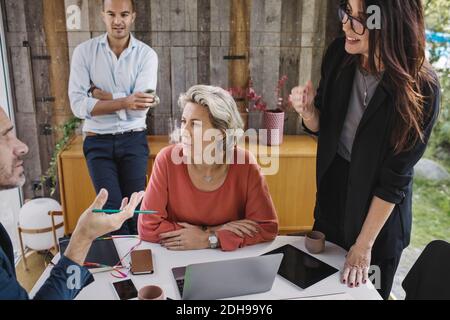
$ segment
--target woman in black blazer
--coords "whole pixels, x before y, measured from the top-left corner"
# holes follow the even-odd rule
[[[317,170],[317,193],[314,229],[324,232],[327,239],[349,250],[341,276],[342,282],[351,287],[357,287],[369,281],[369,273],[376,271],[371,277],[383,298],[388,299],[402,250],[409,245],[412,220],[412,189],[413,167],[423,155],[439,110],[440,92],[437,78],[425,56],[425,29],[421,0],[349,0],[342,3],[339,12],[346,37],[334,41],[327,50],[323,61],[321,80],[316,94],[311,83],[293,89],[290,98],[293,106],[301,116],[304,127],[310,133],[318,135]],[[367,10],[372,4],[381,9],[381,29],[369,28]]]

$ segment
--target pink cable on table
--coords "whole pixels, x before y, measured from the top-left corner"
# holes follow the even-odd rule
[[[138,238],[139,242],[132,247],[119,261],[113,268],[114,270],[111,274],[113,277],[122,279],[128,277],[129,271],[130,268],[123,266],[122,264],[125,258],[129,255],[138,247],[142,244],[142,239],[141,239],[137,236],[113,236],[110,238],[115,239]],[[127,272],[125,273],[119,270],[120,269],[127,269]],[[114,272],[118,272],[118,275],[114,274]]]

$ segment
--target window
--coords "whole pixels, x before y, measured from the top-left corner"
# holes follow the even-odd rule
[[[18,188],[13,190],[0,191],[0,221],[6,229],[12,240],[16,257],[18,257],[19,247],[17,228],[18,216],[21,205],[21,192]],[[10,84],[7,55],[4,30],[3,16],[0,13],[0,105],[10,117],[14,124],[14,119],[13,108],[11,100]]]

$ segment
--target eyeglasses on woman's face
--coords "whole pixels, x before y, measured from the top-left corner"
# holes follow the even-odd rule
[[[338,11],[339,18],[342,24],[346,24],[349,20],[350,22],[351,28],[356,34],[360,35],[364,35],[366,28],[365,23],[359,19],[352,16],[346,12],[344,8],[340,7]]]

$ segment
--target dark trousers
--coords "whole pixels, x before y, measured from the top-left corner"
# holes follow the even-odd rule
[[[120,209],[122,199],[126,197],[130,198],[132,193],[145,190],[147,167],[149,154],[149,150],[145,131],[115,135],[107,135],[87,136],[84,142],[83,149],[91,178],[97,193],[103,188],[109,192],[109,198],[103,209]],[[133,218],[125,222],[121,229],[113,233],[117,235],[137,235],[137,214]]]
[[[344,244],[344,238],[345,230],[344,225],[347,191],[348,178],[350,163],[337,154],[334,160],[323,179],[318,195],[319,199],[318,204],[319,208],[316,208],[314,229],[323,232],[326,236],[327,240],[338,245],[347,250],[351,249]],[[375,246],[372,251],[372,257],[378,257],[377,259],[372,258],[371,265],[380,267],[380,288],[376,288],[383,299],[388,299],[391,291],[394,278],[401,256],[401,252],[394,256],[387,256],[382,254],[382,252],[374,252],[378,249]]]

